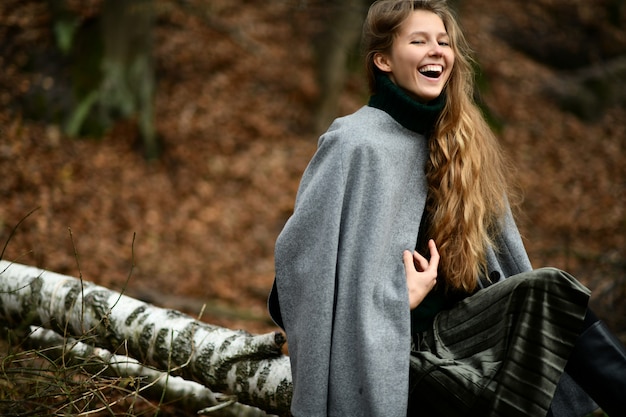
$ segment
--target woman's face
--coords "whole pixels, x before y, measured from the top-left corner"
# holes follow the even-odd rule
[[[380,53],[375,55],[374,62],[379,69],[389,74],[392,81],[419,101],[424,103],[433,100],[440,95],[450,76],[455,59],[448,35],[443,22],[439,16],[429,11],[421,10],[416,10],[403,22],[394,40],[390,53],[386,54]]]

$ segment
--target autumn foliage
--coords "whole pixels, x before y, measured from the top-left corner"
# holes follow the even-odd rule
[[[134,270],[125,290],[131,296],[197,313],[203,302],[213,306],[203,318],[218,324],[258,331],[274,328],[265,311],[265,300],[273,278],[273,244],[291,211],[300,176],[314,151],[319,133],[312,130],[317,94],[312,38],[320,31],[320,1],[275,0],[262,2],[221,0],[180,2],[172,0],[156,0],[155,48],[156,76],[156,130],[164,152],[156,162],[144,160],[135,120],[120,120],[100,137],[68,138],[56,122],[67,102],[73,75],[63,69],[69,58],[58,53],[47,3],[34,0],[3,0],[0,7],[0,239],[6,242],[17,223],[33,210],[11,237],[2,258],[78,277],[120,291],[134,263]],[[461,20],[480,64],[481,97],[499,136],[519,169],[514,177],[525,192],[518,221],[534,266],[554,266],[569,270],[594,290],[593,302],[599,314],[618,332],[626,332],[626,258],[626,111],[622,97],[606,96],[593,105],[593,113],[568,112],[554,86],[579,82],[586,71],[613,63],[626,48],[623,9],[614,14],[585,2],[572,6],[566,24],[556,18],[565,0],[539,2],[460,0]],[[564,68],[514,41],[528,35],[529,20],[543,22],[544,33],[528,39],[546,44],[562,31],[583,27],[605,41],[582,44],[568,52],[576,61]],[[339,103],[339,115],[349,113],[364,104],[368,94],[359,68],[352,68]],[[100,1],[67,1],[82,25],[94,25],[99,13]],[[624,78],[614,78],[613,84],[624,83]]]

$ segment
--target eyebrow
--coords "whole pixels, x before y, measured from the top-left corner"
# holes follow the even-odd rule
[[[428,32],[420,31],[415,31],[410,33],[406,36],[415,36],[419,35],[423,36],[428,35],[430,34]],[[444,36],[448,36],[449,38],[449,34],[446,32],[441,32],[436,35],[437,37]]]

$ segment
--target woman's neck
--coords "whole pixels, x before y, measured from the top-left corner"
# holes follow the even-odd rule
[[[386,112],[399,123],[406,128],[421,134],[427,136],[431,133],[445,104],[445,97],[443,93],[436,99],[426,104],[421,103],[410,96],[401,88],[391,81],[391,79],[386,75],[379,74],[376,78],[376,93],[370,97],[368,105]]]

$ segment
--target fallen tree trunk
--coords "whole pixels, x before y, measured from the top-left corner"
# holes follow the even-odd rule
[[[227,395],[215,393],[203,385],[146,366],[134,359],[124,355],[115,355],[107,350],[84,343],[72,338],[66,338],[51,330],[38,327],[30,326],[30,331],[25,341],[25,346],[44,352],[42,356],[51,361],[61,360],[66,367],[78,366],[85,371],[92,375],[99,375],[133,380],[136,391],[144,397],[155,401],[167,403],[175,403],[177,408],[202,415],[207,414],[216,417],[264,417],[269,416],[260,409],[235,402]]]
[[[227,329],[201,322],[177,311],[160,308],[94,284],[71,277],[23,265],[0,260],[0,319],[9,327],[40,326],[116,353],[123,353],[146,365],[202,384],[214,391],[234,395],[238,402],[256,407],[273,414],[288,415],[292,389],[289,359],[280,352],[285,341],[282,333],[276,332],[260,335],[252,335],[246,332]]]

